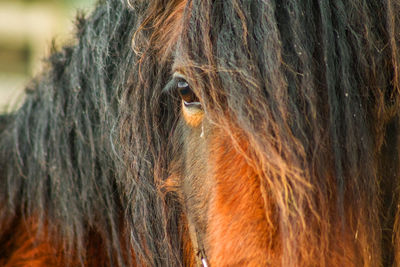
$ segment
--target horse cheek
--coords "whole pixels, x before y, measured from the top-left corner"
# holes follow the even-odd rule
[[[229,141],[229,137],[220,134],[211,142],[210,151],[210,161],[214,169],[215,186],[210,200],[207,233],[210,262],[211,266],[264,266],[268,265],[279,266],[280,245],[277,236],[277,227],[268,222],[267,215],[273,213],[269,208],[273,207],[264,201],[260,189],[260,180],[256,173],[247,163],[243,155],[237,152]]]

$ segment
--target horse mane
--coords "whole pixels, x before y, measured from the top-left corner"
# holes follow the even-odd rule
[[[5,119],[6,127],[1,126],[0,147],[0,240],[3,247],[0,254],[3,261],[7,262],[8,252],[23,245],[11,240],[17,235],[15,228],[19,225],[28,229],[37,229],[27,234],[28,239],[41,240],[46,237],[53,247],[54,256],[63,253],[63,261],[71,260],[71,265],[84,264],[94,259],[88,258],[90,244],[102,247],[104,255],[98,251],[91,257],[98,258],[100,263],[121,266],[132,263],[130,225],[137,222],[126,217],[128,204],[124,197],[125,185],[121,184],[122,164],[118,157],[118,145],[114,142],[118,126],[117,120],[120,110],[120,97],[127,83],[136,59],[129,43],[136,28],[137,16],[122,0],[100,1],[94,12],[87,18],[81,14],[76,19],[76,42],[65,47],[60,51],[54,51],[46,61],[45,70],[26,87],[27,96],[21,108],[9,115],[11,119]],[[141,210],[136,210],[134,215],[140,218]],[[139,202],[143,196],[138,191],[137,198]]]
[[[398,224],[393,225],[393,218],[382,212],[398,200],[398,196],[385,181],[398,178],[399,167],[396,157],[399,99],[399,38],[400,6],[394,1],[380,2],[363,0],[341,1],[236,1],[171,1],[155,0],[147,4],[145,11],[141,13],[141,25],[134,39],[134,45],[140,56],[139,76],[159,79],[139,79],[135,87],[126,92],[126,101],[134,106],[140,97],[141,106],[127,112],[122,129],[122,144],[129,151],[141,151],[149,153],[148,163],[160,172],[155,175],[161,185],[165,175],[162,170],[168,165],[168,150],[163,143],[171,123],[164,123],[165,113],[174,115],[160,104],[162,86],[167,82],[166,72],[171,71],[172,58],[176,57],[185,68],[185,75],[201,99],[207,117],[227,133],[261,178],[261,187],[266,207],[272,208],[273,214],[266,210],[271,228],[279,232],[279,243],[270,246],[280,246],[283,267],[308,265],[325,266],[327,262],[336,262],[340,265],[353,264],[375,266],[382,262],[391,262],[391,239],[397,238]],[[127,153],[123,155],[134,171],[142,164]],[[353,246],[339,241],[338,236],[347,238]],[[249,140],[248,148],[241,147],[241,140]],[[139,135],[148,142],[133,142]],[[138,119],[146,126],[136,130]],[[385,144],[390,139],[396,144],[391,148]],[[399,248],[395,245],[394,252],[398,261]],[[144,1],[132,1],[131,6],[139,5]],[[171,32],[172,28],[181,32]],[[393,214],[398,210],[392,207]],[[390,230],[382,232],[387,226]]]

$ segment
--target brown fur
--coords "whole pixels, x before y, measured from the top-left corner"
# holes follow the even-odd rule
[[[210,208],[208,218],[207,239],[209,260],[212,266],[277,266],[280,261],[281,247],[277,238],[278,224],[272,213],[273,207],[269,197],[266,203],[262,197],[259,178],[243,156],[234,149],[234,145],[230,142],[230,138],[221,132],[216,132],[210,148],[210,162],[212,162],[216,179],[211,200],[209,204]],[[243,150],[248,146],[240,143]]]
[[[11,251],[8,257],[0,260],[0,265],[6,267],[29,266],[35,267],[72,266],[108,266],[107,261],[107,254],[103,246],[102,241],[98,234],[91,232],[86,238],[85,251],[85,255],[80,255],[77,248],[68,252],[63,248],[63,244],[59,243],[56,233],[49,234],[46,230],[48,228],[47,223],[41,226],[37,225],[37,218],[32,218],[28,220],[15,221],[12,228],[9,233],[4,236],[8,236],[8,240],[3,240],[3,244]],[[125,251],[124,257],[131,257],[132,262],[135,262],[134,253],[124,246],[123,251]],[[127,233],[120,233],[123,235]]]
[[[13,233],[10,233],[13,239],[7,245],[10,249],[15,248],[9,258],[4,261],[0,261],[0,265],[8,267],[25,266],[39,267],[40,266],[58,266],[62,255],[59,250],[50,243],[46,234],[42,234],[40,239],[35,238],[38,226],[27,221],[25,222],[20,222],[18,227],[13,228]]]

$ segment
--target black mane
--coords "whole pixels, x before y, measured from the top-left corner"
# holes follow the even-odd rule
[[[135,77],[130,77],[136,65],[136,59],[131,47],[132,36],[136,28],[137,16],[122,0],[100,1],[90,18],[79,14],[76,23],[76,44],[64,47],[61,51],[54,51],[47,61],[45,71],[33,80],[26,90],[27,96],[21,108],[12,115],[12,120],[2,117],[0,125],[0,215],[0,245],[0,257],[7,262],[8,252],[19,244],[12,243],[13,227],[26,221],[34,225],[38,225],[39,232],[33,235],[40,237],[41,229],[46,229],[53,242],[57,240],[65,250],[65,255],[75,253],[84,264],[90,237],[94,235],[105,251],[108,265],[127,265],[133,259],[123,251],[133,246],[138,258],[154,266],[164,262],[175,263],[167,258],[171,249],[165,246],[163,228],[157,224],[160,206],[148,211],[144,208],[135,210],[135,219],[130,208],[135,201],[144,205],[155,200],[147,194],[157,194],[152,184],[147,184],[147,192],[141,192],[139,186],[126,190],[125,180],[126,174],[118,157],[118,126],[117,121],[120,111],[120,97],[123,89],[135,82]],[[143,225],[154,229],[153,240],[149,240],[147,249],[158,256],[150,260],[142,255],[142,241]],[[127,199],[125,191],[136,192],[136,199]]]

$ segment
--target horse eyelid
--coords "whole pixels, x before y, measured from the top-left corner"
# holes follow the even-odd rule
[[[189,84],[185,81],[179,80],[177,84],[178,87],[181,88],[189,88]]]

